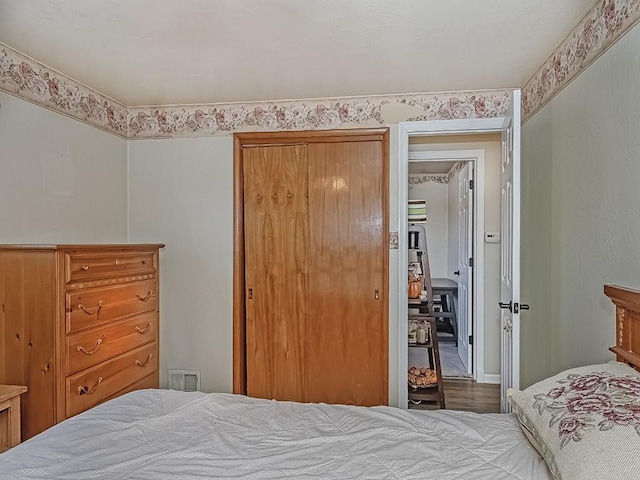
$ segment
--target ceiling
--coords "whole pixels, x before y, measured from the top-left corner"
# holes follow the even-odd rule
[[[408,174],[415,174],[426,175],[433,174],[448,174],[458,161],[420,161],[410,160],[408,166]]]
[[[591,5],[592,0],[169,0],[0,0],[0,41],[129,106],[250,101],[522,87]]]

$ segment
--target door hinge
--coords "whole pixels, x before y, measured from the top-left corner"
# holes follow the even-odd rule
[[[471,191],[474,187],[474,180],[470,180],[469,184],[469,188]]]
[[[469,260],[469,267],[473,268],[474,266],[474,261],[473,257],[470,257]]]
[[[473,345],[473,335],[470,335],[469,338],[469,345]]]

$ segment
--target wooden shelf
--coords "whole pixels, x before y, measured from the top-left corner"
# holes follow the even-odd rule
[[[415,344],[409,343],[408,346],[410,348],[433,348],[433,346],[431,343],[423,344]]]
[[[437,382],[431,386],[425,387],[414,387],[408,384],[408,391],[409,407],[412,407],[411,401],[429,402],[433,402],[441,408],[445,408],[445,401],[439,353],[439,349],[437,336],[436,321],[434,317],[427,317],[423,319],[428,323],[428,332],[429,343],[421,344],[408,343],[408,348],[420,348],[428,350],[429,363],[428,367],[436,372]],[[414,316],[410,315],[410,319]]]
[[[427,387],[418,387],[416,388],[409,386],[409,391],[408,396],[409,400],[430,401],[439,401],[440,395],[437,383],[435,385]]]

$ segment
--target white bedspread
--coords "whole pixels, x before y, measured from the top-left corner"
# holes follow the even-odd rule
[[[269,401],[224,394],[185,393],[161,390],[144,390],[125,395],[64,422],[0,456],[0,479],[210,479],[219,478],[274,479],[298,478],[303,479],[529,479],[544,480],[550,478],[543,461],[525,439],[512,415],[490,415],[445,411],[421,412],[384,407],[368,408]]]

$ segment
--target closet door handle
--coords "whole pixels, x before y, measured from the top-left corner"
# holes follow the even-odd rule
[[[379,300],[380,296],[380,292],[379,289],[375,289],[374,294],[374,298],[377,300]]]

